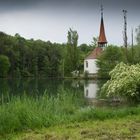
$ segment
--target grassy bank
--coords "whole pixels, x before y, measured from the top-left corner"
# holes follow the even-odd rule
[[[0,106],[0,138],[6,137],[10,134],[19,133],[19,132],[32,130],[46,128],[63,124],[68,124],[72,123],[79,122],[94,120],[99,120],[101,121],[111,119],[125,118],[127,116],[140,115],[140,107],[129,107],[119,109],[109,108],[99,108],[101,109],[87,107],[85,106],[84,105],[83,97],[81,97],[77,94],[73,94],[68,91],[61,90],[58,92],[62,93],[56,96],[52,97],[53,96],[49,97],[47,94],[43,94],[45,95],[41,97],[32,98],[34,97],[28,97],[25,95],[21,97],[13,97],[6,102],[2,102]]]
[[[124,118],[120,119],[111,119],[103,121],[86,121],[78,123],[72,123],[59,126],[51,127],[46,129],[46,128],[39,130],[30,131],[22,133],[16,135],[11,137],[11,140],[69,140],[67,139],[76,140],[87,140],[92,139],[97,140],[101,139],[102,140],[117,140],[115,139],[124,140],[139,140],[140,138],[140,115],[134,116],[136,115],[132,116],[128,116]]]

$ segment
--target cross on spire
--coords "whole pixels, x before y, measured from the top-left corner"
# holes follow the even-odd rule
[[[104,8],[103,10],[103,5],[101,3],[101,16],[103,19],[103,12]]]

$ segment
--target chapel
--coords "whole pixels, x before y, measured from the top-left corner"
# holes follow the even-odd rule
[[[107,45],[107,41],[106,37],[104,24],[103,11],[103,6],[101,6],[101,17],[100,30],[99,34],[98,43],[97,47],[85,58],[84,63],[84,72],[86,72],[91,75],[93,75],[97,74],[98,70],[98,67],[96,65],[97,58],[100,56],[103,51],[104,47]]]

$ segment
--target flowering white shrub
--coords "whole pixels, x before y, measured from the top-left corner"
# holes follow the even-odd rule
[[[136,97],[140,97],[140,64],[134,65],[130,65],[132,66],[127,65],[122,62],[121,62],[109,73],[111,77],[111,79],[105,83],[101,89],[101,92],[105,93],[108,96],[119,96]]]

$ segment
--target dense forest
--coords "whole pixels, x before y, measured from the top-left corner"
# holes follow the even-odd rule
[[[15,34],[15,36],[8,35],[2,32],[0,32],[0,77],[18,77],[16,78],[23,77],[57,77],[70,76],[72,71],[77,70],[82,71],[83,69],[83,60],[87,53],[91,51],[92,50],[94,46],[93,45],[89,45],[83,44],[79,46],[78,45],[78,33],[71,29],[68,32],[68,37],[67,35],[68,40],[66,44],[53,43],[49,41],[45,42],[46,41],[30,39],[28,40],[22,37],[18,34]]]

